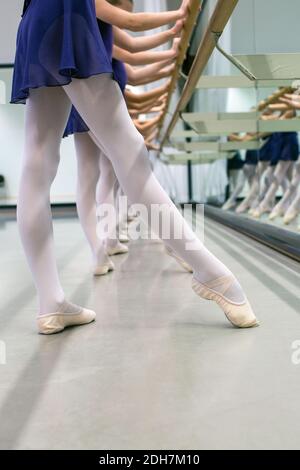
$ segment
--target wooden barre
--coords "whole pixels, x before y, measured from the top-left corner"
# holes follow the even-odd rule
[[[216,43],[214,33],[222,34],[239,0],[218,0],[218,1],[202,40],[200,44],[189,75],[171,121],[161,142],[161,147],[165,144],[168,138],[175,126],[181,113],[186,107],[188,103],[207,64],[216,46]]]
[[[161,126],[163,122],[168,110],[172,95],[176,88],[177,83],[180,76],[181,69],[185,59],[188,48],[190,44],[190,40],[196,23],[203,0],[191,0],[189,8],[189,15],[187,20],[185,24],[182,36],[179,47],[179,53],[176,60],[175,69],[172,75],[170,86],[167,99],[165,111],[161,119]]]
[[[258,111],[262,111],[264,110],[271,104],[277,103],[280,97],[284,96],[286,94],[293,93],[295,89],[291,87],[284,87],[286,88],[281,88],[269,97],[266,99],[260,102],[257,108]]]

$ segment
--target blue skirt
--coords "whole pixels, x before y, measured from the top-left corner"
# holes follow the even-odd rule
[[[260,161],[269,162],[273,164],[275,164],[272,162],[278,161],[279,155],[280,155],[281,143],[281,133],[273,133],[266,143],[264,145],[260,150],[259,155],[259,159]]]
[[[112,66],[115,78],[119,84],[120,87],[123,94],[124,94],[128,79],[125,66],[123,62],[113,58],[112,61]]]
[[[245,164],[248,165],[257,165],[259,160],[259,150],[247,150],[245,158]]]
[[[89,128],[79,114],[73,105],[71,112],[65,131],[63,137],[67,137],[76,133],[84,133],[89,131]],[[127,82],[127,76],[125,67],[124,63],[115,59],[112,59],[112,66],[113,70],[114,78],[118,83],[120,87],[123,94],[124,94],[125,89]]]
[[[297,161],[299,157],[299,145],[298,134],[295,132],[289,132],[287,133],[282,133],[281,138],[281,146],[279,158],[279,161]]]
[[[84,78],[103,73],[112,73],[112,65],[109,59],[106,48],[97,23],[94,0],[32,0],[21,21],[18,32],[11,102],[16,103],[25,103],[32,88],[56,86],[63,86],[69,84],[73,78]]]
[[[237,152],[234,156],[234,157],[227,160],[227,170],[230,171],[236,170],[240,170],[242,169],[244,165],[244,161],[241,156],[240,152]]]

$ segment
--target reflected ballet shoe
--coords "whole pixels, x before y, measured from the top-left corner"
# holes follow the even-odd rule
[[[93,275],[96,276],[103,276],[114,270],[115,268],[114,264],[110,260],[106,263],[101,265],[95,265],[93,269]]]
[[[249,208],[249,205],[247,204],[242,203],[236,208],[235,212],[238,214],[241,214],[246,212]]]
[[[253,216],[254,213],[257,209],[257,207],[251,207],[248,211],[248,215],[251,216]]]
[[[272,212],[272,207],[268,206],[263,203],[259,206],[259,207],[255,209],[251,215],[252,215],[252,217],[259,219],[261,216],[267,213]]]
[[[218,304],[223,311],[225,315],[232,325],[238,328],[250,328],[259,326],[259,322],[254,314],[250,304],[247,299],[242,303],[236,303],[231,301],[225,297],[225,294],[235,281],[234,275],[228,275],[204,284],[201,283],[193,276],[192,284],[192,288],[197,295],[204,299],[214,301]],[[218,288],[218,291],[214,290]]]
[[[166,247],[166,253],[171,257],[176,260],[179,265],[186,271],[190,273],[193,273],[193,268],[186,262],[180,257],[171,249],[168,247]]]
[[[260,218],[262,214],[259,209],[256,209],[252,211],[250,215],[254,218],[257,219],[259,219]]]
[[[90,323],[94,321],[96,317],[96,313],[94,311],[83,308],[78,308],[78,312],[74,313],[66,313],[58,312],[51,314],[41,315],[37,318],[37,322],[38,330],[39,334],[50,335],[62,332],[65,328],[73,326],[79,326]]]
[[[117,243],[116,245],[111,247],[107,247],[106,251],[109,256],[113,256],[123,254],[125,254],[129,252],[129,248],[123,244],[121,243]]]
[[[281,217],[280,211],[272,211],[270,215],[269,216],[269,220],[272,221],[279,217]]]
[[[236,201],[228,200],[228,202],[227,200],[223,206],[222,205],[222,210],[226,210],[225,211],[233,209],[236,205]]]
[[[285,225],[288,225],[295,220],[298,216],[299,215],[298,211],[290,211],[285,215],[283,220]]]
[[[269,220],[274,220],[279,217],[282,217],[284,214],[285,210],[283,206],[279,206],[278,204],[278,206],[274,208],[269,216]]]

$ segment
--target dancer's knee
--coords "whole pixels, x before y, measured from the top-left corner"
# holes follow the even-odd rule
[[[49,153],[49,150],[45,147],[34,147],[27,151],[24,159],[23,168],[23,174],[26,173],[28,179],[31,177],[44,182],[52,183],[56,176],[59,164],[60,158],[60,153]]]

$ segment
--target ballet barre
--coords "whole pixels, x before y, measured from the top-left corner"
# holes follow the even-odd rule
[[[215,38],[215,32],[220,37],[233,13],[235,8],[238,3],[238,0],[218,0],[203,37],[198,48],[191,70],[186,82],[182,93],[170,122],[161,140],[161,148],[166,143],[179,118],[181,112],[184,111],[187,105],[190,100],[200,78],[213,52],[217,45]]]
[[[243,65],[243,67],[251,73],[257,81],[264,80],[288,80],[295,81],[300,80],[300,53],[283,53],[277,54],[271,53],[273,54],[262,54],[240,55],[233,55],[233,58]]]
[[[171,137],[173,138],[171,139],[182,138],[198,138],[199,136],[199,134],[193,130],[176,130],[178,131],[173,131]]]
[[[241,150],[260,150],[264,142],[260,140],[253,140],[255,141],[235,142],[182,142],[174,143],[174,147],[178,150],[189,152],[200,151],[215,151],[221,153],[225,152],[229,152]]]
[[[211,152],[178,152],[165,154],[165,153],[162,154],[161,159],[162,162],[168,165],[181,165],[185,164],[189,162],[194,165],[205,164],[209,164],[213,163],[218,160],[230,159],[234,157],[235,153],[233,152]]]
[[[205,90],[210,89],[252,89],[261,88],[284,87],[289,87],[291,84],[291,79],[280,79],[260,80],[254,81],[243,75],[221,76],[210,76],[206,75],[206,76],[201,77],[197,84],[196,88]]]
[[[206,135],[214,135],[227,136],[233,133],[262,133],[285,132],[300,132],[300,119],[298,118],[282,120],[271,120],[269,121],[250,118],[251,114],[256,115],[256,113],[219,113],[219,119],[215,119],[213,113],[181,113],[181,119],[193,129],[196,133]],[[217,117],[218,113],[216,113],[215,117]],[[240,116],[244,114],[244,118]]]
[[[181,117],[185,122],[190,123],[201,121],[212,121],[221,120],[219,121],[228,120],[255,120],[259,119],[260,115],[257,111],[251,111],[249,112],[210,112],[204,113],[206,112],[181,113]]]
[[[179,53],[175,65],[175,69],[172,75],[165,108],[160,121],[161,126],[168,111],[172,96],[176,88],[178,80],[180,76],[182,66],[186,57],[186,54],[190,44],[190,40],[196,23],[203,0],[191,0],[189,8],[189,14],[188,18],[185,23],[184,28],[179,47]]]

